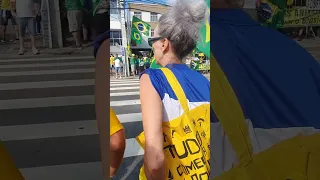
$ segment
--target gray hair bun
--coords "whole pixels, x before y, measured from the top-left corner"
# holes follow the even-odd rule
[[[192,51],[196,46],[198,39],[200,26],[204,21],[208,14],[207,13],[208,8],[206,2],[203,0],[176,0],[169,12],[163,15],[159,20],[159,34],[164,37],[168,38],[172,45],[175,51],[177,56],[182,59]]]

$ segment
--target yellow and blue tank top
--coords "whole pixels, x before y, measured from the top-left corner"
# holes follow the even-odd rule
[[[186,97],[188,101],[189,109],[191,110],[201,105],[206,104],[210,104],[210,83],[208,79],[199,73],[195,71],[190,69],[189,67],[184,64],[170,64],[165,67],[170,69],[176,77],[185,93]],[[166,122],[179,117],[183,114],[183,110],[175,94],[162,71],[159,69],[148,69],[143,72],[140,76],[144,74],[148,74],[150,78],[152,84],[158,93],[162,101],[163,105],[163,117],[164,117],[163,121]]]

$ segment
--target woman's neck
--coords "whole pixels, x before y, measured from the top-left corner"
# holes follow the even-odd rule
[[[165,56],[164,56],[161,64],[159,64],[163,67],[164,67],[169,64],[181,64],[182,62],[180,59],[173,55],[167,55]]]

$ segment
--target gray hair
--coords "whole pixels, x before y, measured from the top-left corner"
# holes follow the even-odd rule
[[[226,3],[231,7],[242,8],[244,6],[245,0],[225,0]]]
[[[199,35],[199,29],[207,14],[207,10],[208,8],[206,2],[203,0],[176,0],[175,4],[172,7],[166,14],[162,15],[159,21],[159,35],[168,39],[171,43],[177,57],[182,59],[192,51],[196,47]]]

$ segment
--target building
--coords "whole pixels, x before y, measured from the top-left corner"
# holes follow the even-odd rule
[[[110,0],[110,9],[111,7],[110,14],[110,53],[114,55],[117,54],[121,54],[122,41],[121,24],[120,14],[120,10],[115,8],[118,8],[118,1],[116,0]]]
[[[166,13],[168,10],[168,6],[166,6],[158,4],[152,4],[134,3],[129,4],[129,5],[130,13],[129,11],[130,17],[130,26],[128,26],[128,34],[130,34],[132,21],[133,16],[134,16],[151,25],[151,29],[149,33],[149,36],[142,35],[142,44],[137,44],[133,41],[131,41],[131,49],[133,53],[139,51],[150,51],[151,47],[148,44],[147,38],[154,36],[154,29],[156,28],[157,24],[158,21],[161,16],[161,14]]]

